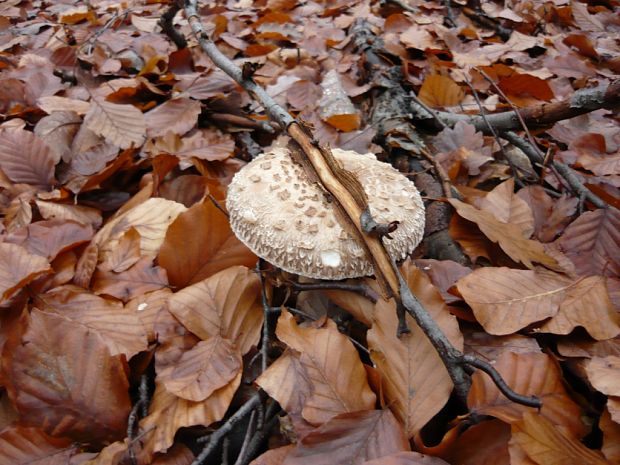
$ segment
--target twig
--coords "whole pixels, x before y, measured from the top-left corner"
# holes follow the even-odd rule
[[[173,20],[176,15],[182,8],[182,0],[174,0],[169,7],[160,18],[159,25],[164,33],[173,41],[178,49],[183,49],[187,47],[187,42],[183,34],[174,27]]]
[[[505,27],[500,24],[495,20],[488,17],[480,8],[473,9],[466,7],[462,9],[462,13],[478,24],[484,27],[494,30],[501,39],[505,41],[509,40],[513,31]]]
[[[254,457],[258,455],[259,449],[263,443],[271,433],[271,431],[276,425],[279,420],[277,415],[274,414],[265,424],[263,428],[256,433],[253,437],[247,448],[247,451],[245,455],[244,460],[238,462],[238,465],[247,465]]]
[[[263,259],[259,258],[256,266],[256,270],[259,276],[261,287],[261,297],[264,315],[263,320],[261,348],[260,352],[261,354],[261,373],[263,373],[267,370],[269,335],[269,322],[270,308],[266,295],[265,283],[262,269]]]
[[[190,465],[202,465],[209,456],[218,446],[225,436],[232,430],[235,425],[258,406],[261,402],[260,393],[257,392],[220,427],[210,435],[207,443],[201,452]]]
[[[247,457],[247,453],[249,449],[249,445],[251,441],[251,439],[255,432],[256,424],[256,411],[252,411],[242,446],[240,450],[234,465],[239,465],[245,463]]]
[[[206,117],[216,122],[228,124],[239,127],[262,130],[272,134],[276,132],[273,127],[266,121],[257,121],[245,116],[223,113],[210,113]]]
[[[481,370],[491,377],[495,384],[505,397],[514,402],[531,407],[540,409],[542,406],[542,401],[538,398],[534,396],[525,396],[517,394],[508,386],[499,373],[492,365],[485,361],[470,355],[463,355],[463,360],[464,362]]]
[[[404,1],[402,0],[385,0],[385,3],[390,3],[395,5],[401,8],[402,10],[410,12],[415,14],[419,14],[420,10],[419,9],[415,7],[410,5]]]
[[[309,283],[287,282],[286,284],[296,291],[327,290],[341,290],[358,293],[374,303],[376,303],[379,297],[377,293],[370,287],[364,284],[356,284],[334,281],[323,281],[325,282]]]

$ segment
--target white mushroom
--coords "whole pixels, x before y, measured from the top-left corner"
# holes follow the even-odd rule
[[[332,205],[319,187],[309,181],[302,168],[290,158],[288,149],[280,148],[260,155],[236,174],[228,189],[227,203],[232,228],[237,237],[259,256],[288,272],[319,279],[340,279],[364,276],[374,274],[372,264],[366,259],[363,247],[340,225]],[[390,165],[379,161],[371,154],[363,154],[333,148],[333,155],[348,170],[356,174],[367,195],[371,215],[378,224],[399,221],[398,228],[391,235],[392,239],[384,239],[388,253],[396,260],[404,259],[414,250],[423,237],[425,217],[423,202],[414,184]]]

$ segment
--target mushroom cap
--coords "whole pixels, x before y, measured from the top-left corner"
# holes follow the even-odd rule
[[[237,173],[229,186],[226,204],[232,229],[238,238],[256,254],[285,271],[312,278],[327,279],[344,279],[374,274],[372,263],[366,259],[364,248],[339,223],[335,211],[322,190],[308,179],[301,166],[293,161],[287,148],[276,148],[257,157]],[[423,237],[425,218],[423,202],[414,184],[390,165],[377,160],[373,154],[362,154],[352,151],[333,149],[333,155],[348,170],[356,174],[367,195],[370,212],[376,223],[401,222],[391,235],[392,239],[384,239],[387,251],[394,260],[405,259],[415,248]]]

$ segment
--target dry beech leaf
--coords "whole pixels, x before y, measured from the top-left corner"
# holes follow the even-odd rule
[[[522,395],[535,396],[542,400],[543,406],[541,410],[541,415],[550,420],[554,425],[566,428],[576,437],[580,437],[587,432],[580,418],[581,411],[578,405],[571,400],[563,386],[563,380],[561,371],[548,355],[531,353],[519,354],[504,352],[498,359],[494,366],[509,386],[516,392]],[[512,402],[503,396],[490,378],[479,370],[472,375],[472,386],[468,395],[468,405],[471,411],[483,415],[489,415],[511,424],[521,419],[524,413],[534,409]]]
[[[604,340],[613,338],[620,333],[620,317],[614,309],[609,297],[604,277],[600,276],[590,276],[578,281],[566,291],[566,297],[560,305],[558,313],[538,329],[541,331],[556,334],[568,334],[575,328],[579,326],[584,328],[595,340]]]
[[[355,107],[347,95],[342,85],[338,72],[333,69],[326,73],[321,84],[323,94],[318,104],[320,112],[321,119],[330,125],[341,131],[346,132],[355,130],[360,127],[361,121],[359,114]]]
[[[52,261],[58,254],[71,249],[79,245],[90,241],[93,236],[93,230],[90,225],[86,225],[70,220],[46,220],[31,224],[23,231],[26,237],[20,244],[25,247],[31,252],[46,258]],[[16,241],[19,237],[14,238]]]
[[[87,328],[59,315],[32,309],[29,325],[19,342],[3,355],[3,367],[8,380],[6,387],[10,397],[20,414],[32,424],[42,425],[47,433],[56,436],[66,436],[78,441],[99,442],[114,441],[126,435],[126,423],[131,407],[128,391],[129,385],[126,373],[126,363],[123,356],[111,356],[106,346],[99,336]]]
[[[158,379],[163,383],[169,392],[181,398],[196,402],[205,400],[216,390],[225,386],[234,379],[241,370],[242,366],[241,356],[232,342],[218,335],[201,342],[183,354],[175,364],[166,367],[158,373]]]
[[[126,270],[119,273],[112,271],[106,271],[98,270],[94,272],[92,288],[95,293],[99,295],[103,294],[112,296],[124,301],[127,301],[139,295],[164,288],[168,285],[167,275],[165,269],[152,264],[153,259],[148,257],[143,257],[136,263]]]
[[[620,244],[620,210],[611,207],[607,209],[600,209],[582,214],[568,226],[561,237],[557,242],[562,252],[573,262],[578,273],[582,275],[620,276],[620,255],[618,251]]]
[[[535,76],[528,74],[513,73],[512,75],[503,77],[499,81],[498,86],[504,93],[511,97],[517,97],[530,96],[540,100],[548,101],[554,98],[554,94],[548,82]]]
[[[285,457],[281,465],[324,465],[343,464],[360,465],[367,461],[397,452],[410,450],[409,444],[400,424],[389,410],[367,410],[337,415],[326,423],[306,435],[297,443],[297,447]]]
[[[198,117],[201,112],[201,102],[187,98],[181,97],[169,100],[150,111],[145,114],[147,130],[149,137],[163,136],[169,131],[178,135],[183,135],[195,126],[198,120]]]
[[[155,391],[149,409],[149,415],[140,421],[140,429],[147,432],[144,440],[147,449],[151,449],[155,452],[164,452],[173,444],[176,432],[179,428],[197,425],[207,426],[223,418],[241,381],[241,372],[230,383],[214,392],[205,400],[201,402],[194,402],[182,399],[167,391],[162,383],[157,382]]]
[[[91,99],[91,106],[84,118],[84,125],[98,135],[103,137],[110,143],[124,149],[132,147],[139,147],[144,143],[146,135],[146,126],[144,114],[133,105],[121,104],[117,104],[101,100]]]
[[[567,292],[576,282],[561,275],[544,270],[520,270],[502,267],[498,268],[487,267],[478,269],[458,281],[457,288],[465,300],[472,309],[477,320],[489,334],[500,335],[512,334],[531,324],[556,315],[560,305],[566,297]]]
[[[582,31],[601,32],[605,32],[606,30],[605,26],[595,16],[590,14],[588,11],[587,5],[576,1],[571,1],[571,9],[574,20],[577,25]]]
[[[37,188],[48,190],[55,183],[54,174],[54,167],[60,160],[59,155],[55,154],[41,139],[31,132],[22,129],[0,130],[0,168],[12,182],[29,184]]]
[[[58,287],[38,296],[35,300],[36,306],[42,310],[55,313],[70,320],[75,324],[83,327],[92,333],[99,335],[112,355],[123,354],[129,359],[134,355],[147,349],[146,331],[136,312],[124,309],[121,303],[99,297],[78,287],[69,285]]]
[[[295,109],[300,111],[312,109],[316,106],[322,95],[322,91],[320,87],[309,80],[300,80],[292,84],[287,91],[287,99],[290,105]]]
[[[300,362],[304,369],[311,387],[311,393],[305,400],[301,416],[311,424],[322,424],[337,414],[371,409],[375,406],[376,397],[368,384],[366,372],[355,348],[346,336],[339,332],[334,322],[328,319],[324,328],[299,327],[290,313],[284,310],[278,321],[276,334],[280,340],[301,354]]]
[[[312,384],[306,369],[300,360],[300,355],[289,349],[288,349],[258,377],[256,381],[257,385],[267,392],[269,396],[276,400],[294,421],[300,419],[303,408],[312,391]]]
[[[71,220],[85,225],[89,225],[96,229],[100,227],[102,223],[102,216],[100,211],[94,208],[79,205],[65,204],[41,200],[35,200],[36,205],[42,217],[47,220],[57,219],[60,220]]]
[[[610,355],[606,357],[594,357],[590,360],[586,362],[585,369],[590,383],[600,392],[606,395],[615,396],[620,396],[620,356]]]
[[[514,260],[522,263],[529,268],[534,268],[533,261],[554,269],[558,267],[556,260],[548,255],[546,253],[541,243],[524,238],[518,226],[501,222],[492,214],[486,211],[480,210],[456,199],[449,199],[449,201],[456,210],[460,216],[477,224],[481,231],[492,241],[498,243],[504,252]]]
[[[281,465],[287,456],[294,450],[295,450],[295,446],[291,444],[288,445],[268,450],[251,462],[249,465]]]
[[[453,383],[441,359],[430,342],[411,317],[407,314],[407,322],[411,332],[398,338],[397,333],[398,324],[394,302],[381,300],[375,306],[375,320],[367,335],[371,358],[384,381],[386,402],[403,425],[408,438],[414,436],[445,405],[452,391]],[[410,264],[403,267],[403,273],[412,291],[424,306],[455,347],[462,351],[463,340],[455,317],[451,315],[439,293],[430,282],[429,278]]]
[[[489,420],[472,426],[459,436],[457,440],[449,447],[445,454],[440,455],[452,465],[510,465],[510,458],[508,448],[508,444],[511,436],[509,425],[498,420]]]
[[[535,463],[539,465],[611,465],[599,453],[587,448],[574,437],[567,434],[546,418],[533,412],[525,412],[522,420],[512,424],[512,431],[511,448],[517,445]]]
[[[80,127],[82,120],[75,112],[69,111],[57,111],[45,117],[38,121],[34,129],[34,134],[45,141],[46,145],[56,153],[56,159],[61,159],[66,162],[70,161],[72,156],[71,145],[75,135]]]
[[[13,295],[20,289],[41,275],[51,271],[50,263],[46,258],[30,253],[23,247],[18,245],[6,243],[0,243],[0,290],[2,293],[1,300],[5,300],[9,298]]]
[[[534,230],[534,218],[531,210],[527,203],[514,193],[514,179],[512,177],[495,188],[486,196],[480,201],[480,208],[491,213],[503,223],[509,223],[518,227],[521,231],[524,238],[529,238],[532,234]]]
[[[168,287],[160,290],[136,297],[127,303],[124,308],[128,311],[135,313],[144,327],[145,328],[148,342],[154,342],[159,338],[165,338],[167,334],[175,331],[180,324],[172,315],[169,311],[167,306],[167,302],[172,293]]]
[[[44,465],[53,465],[63,463],[69,463],[71,458],[77,451],[77,446],[71,448],[72,442],[69,438],[56,438],[48,435],[36,428],[31,428],[20,426],[11,426],[0,431],[0,464],[7,465],[25,465],[29,464]]]
[[[140,243],[141,237],[138,231],[133,227],[126,231],[119,241],[117,246],[111,252],[105,256],[103,262],[97,267],[101,271],[113,271],[119,273],[125,271],[137,262],[140,258]]]
[[[245,267],[235,266],[226,269],[204,280],[190,286],[174,294],[169,300],[169,310],[187,329],[204,340],[218,335],[229,340],[235,344],[242,355],[246,354],[259,340],[263,316],[263,310],[260,301],[260,284],[257,275]]]
[[[613,422],[608,409],[605,409],[599,422],[599,426],[603,433],[603,441],[602,452],[608,460],[616,463],[620,462],[620,424]]]
[[[181,288],[200,281],[222,270],[235,265],[244,265],[252,268],[256,262],[256,256],[243,244],[236,237],[232,232],[227,218],[211,201],[207,199],[179,215],[168,229],[158,257],[158,263],[167,270],[171,285]]]
[[[150,198],[145,201],[119,214],[104,225],[96,234],[93,242],[98,245],[103,259],[117,247],[120,240],[127,230],[133,227],[137,230],[141,237],[140,246],[140,252],[142,256],[152,258],[156,256],[163,242],[167,229],[179,214],[187,210],[185,206],[176,202],[160,198]]]
[[[98,245],[91,241],[91,242],[85,249],[79,258],[76,266],[75,275],[73,280],[75,284],[87,290],[90,286],[90,282],[97,265],[99,250]]]
[[[451,465],[447,462],[440,458],[422,454],[417,452],[409,451],[403,451],[384,456],[380,458],[367,461],[362,464],[365,465]]]
[[[57,96],[46,96],[38,99],[38,105],[42,110],[51,115],[57,112],[73,112],[79,115],[84,115],[89,111],[91,104],[85,101]]]
[[[427,75],[417,96],[426,104],[434,108],[441,107],[446,107],[458,105],[463,99],[465,94],[459,85],[449,77],[441,75]]]

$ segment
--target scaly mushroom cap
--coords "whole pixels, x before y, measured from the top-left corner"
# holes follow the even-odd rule
[[[373,266],[365,257],[365,251],[350,234],[342,228],[331,205],[317,186],[309,181],[302,168],[290,158],[288,149],[280,148],[258,156],[235,175],[228,189],[227,204],[232,228],[237,237],[257,255],[288,272],[319,279],[341,279],[373,275]],[[390,165],[377,160],[374,155],[334,149],[333,154],[347,170],[356,174],[367,195],[371,214],[377,223],[400,222],[391,239],[383,239],[389,254],[397,261],[406,258],[420,242],[423,236],[425,218],[423,202],[414,184]]]

